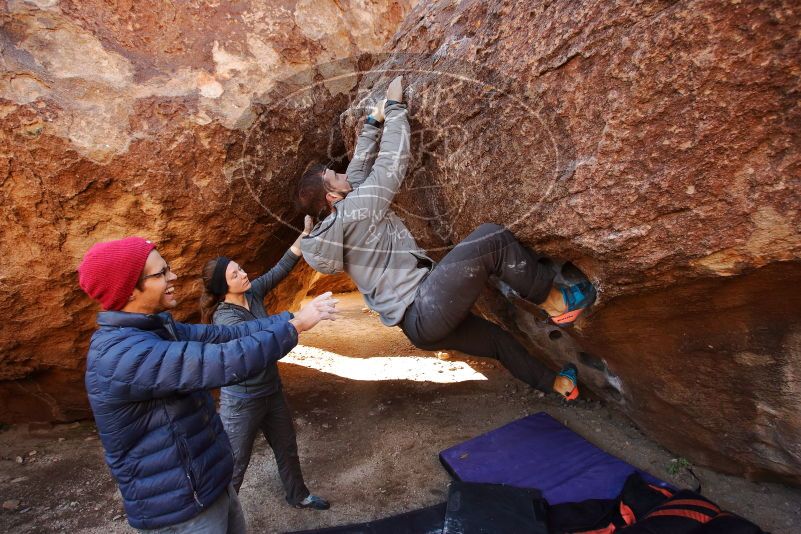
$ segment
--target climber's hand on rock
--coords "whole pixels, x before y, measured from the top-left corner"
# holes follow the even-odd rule
[[[333,298],[331,292],[327,292],[318,296],[301,308],[290,321],[299,333],[310,329],[317,325],[320,321],[327,320],[336,320],[336,317],[339,312],[336,308],[338,300]]]
[[[386,100],[381,100],[373,107],[370,116],[375,120],[379,122],[383,122],[385,118],[384,111]]]
[[[390,83],[386,93],[387,100],[391,100],[399,102],[403,102],[403,87],[402,83],[403,81],[402,76],[398,76]]]

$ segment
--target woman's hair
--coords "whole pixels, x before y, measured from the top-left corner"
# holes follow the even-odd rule
[[[326,194],[329,192],[323,177],[327,166],[323,164],[314,164],[307,169],[301,177],[296,188],[295,202],[297,210],[306,215],[308,215],[318,220],[322,220],[330,213],[331,209],[326,199]]]
[[[215,295],[210,289],[214,273],[217,263],[217,259],[212,259],[205,264],[202,273],[202,293],[200,299],[201,322],[208,324],[212,323],[213,316],[220,302],[224,300],[224,296]]]

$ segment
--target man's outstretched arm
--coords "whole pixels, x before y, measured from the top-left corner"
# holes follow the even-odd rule
[[[195,341],[169,341],[144,333],[132,335],[118,344],[122,347],[93,359],[87,374],[87,383],[104,383],[112,397],[129,401],[140,401],[211,389],[236,383],[256,375],[269,365],[283,357],[296,345],[298,338],[297,333],[293,326],[286,322],[267,329],[254,330],[252,334],[236,338],[224,343],[206,343]],[[233,327],[215,327],[220,329]]]
[[[223,343],[253,334],[258,331],[269,330],[277,327],[282,323],[289,323],[293,316],[288,312],[281,313],[256,320],[238,323],[236,325],[228,326],[181,323],[176,321],[175,325],[179,339],[209,343]]]
[[[406,104],[402,102],[402,94],[401,77],[397,77],[391,84],[387,92],[388,99],[384,108],[386,117],[379,152],[368,176],[361,186],[348,195],[345,201],[356,210],[350,210],[361,218],[365,217],[380,218],[386,212],[399,189],[408,167],[410,147],[410,128]]]
[[[348,181],[355,191],[366,179],[373,165],[378,154],[378,141],[381,135],[381,130],[380,123],[373,121],[369,121],[364,124],[357,141],[353,156],[346,171],[348,177]]]

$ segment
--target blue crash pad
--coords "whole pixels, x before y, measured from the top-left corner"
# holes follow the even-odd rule
[[[455,479],[467,482],[503,484],[517,487],[538,489],[550,505],[594,499],[616,499],[620,493],[627,477],[636,471],[649,483],[671,489],[668,484],[603,451],[560,423],[543,411],[518,420],[440,452],[440,461]]]

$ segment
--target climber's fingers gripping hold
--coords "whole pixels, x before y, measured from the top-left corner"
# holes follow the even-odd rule
[[[370,117],[379,122],[383,122],[385,117],[384,112],[384,107],[387,100],[381,100],[374,106],[370,114]]]
[[[398,76],[391,81],[387,90],[386,95],[387,100],[392,100],[398,102],[403,102],[403,76]]]

